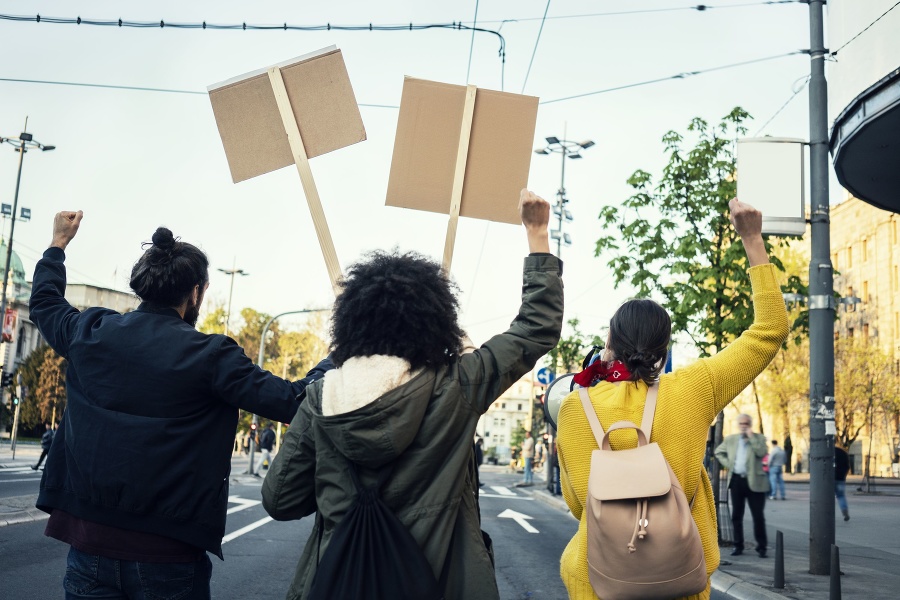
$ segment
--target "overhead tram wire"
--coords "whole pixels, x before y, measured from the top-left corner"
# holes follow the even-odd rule
[[[470,44],[470,48],[467,66],[466,83],[468,85],[470,80],[471,66],[473,54],[475,37],[475,30],[473,29]],[[477,25],[477,19],[479,4],[479,0],[475,0],[475,13],[473,19],[473,28]]]
[[[809,82],[810,78],[808,74],[799,78],[792,84],[792,94],[770,118],[764,123],[754,135],[753,137],[758,137],[766,128],[788,105],[795,97],[803,91]],[[802,82],[798,87],[797,83],[802,81]]]
[[[837,49],[831,52],[830,51],[830,56],[835,57],[841,51],[867,31],[885,16],[899,6],[900,6],[900,1],[898,1],[868,25],[853,36],[846,42]]]
[[[545,20],[574,19],[601,17],[624,16],[632,15],[692,11],[703,12],[718,9],[741,8],[772,5],[801,4],[800,0],[771,0],[757,2],[726,5],[697,5],[651,9],[641,9],[621,11],[614,11],[550,16]],[[526,17],[524,18],[480,21],[484,24],[504,24],[514,22],[522,22],[543,20],[543,17]]]
[[[543,16],[541,20],[540,27],[535,42],[533,50],[526,74],[523,82],[522,89],[520,93],[524,94],[527,83],[537,50],[545,22],[546,22],[551,0],[547,0],[547,2]]]
[[[694,71],[684,72],[669,76],[610,88],[563,97],[554,99],[541,101],[541,105],[554,103],[617,91],[659,83],[671,80],[685,79],[692,76],[764,62],[801,54],[806,54],[806,50],[797,50],[791,52],[723,65]]]
[[[419,31],[435,29],[451,29],[473,32],[473,45],[475,32],[493,34],[499,42],[498,56],[501,63],[500,84],[503,91],[505,83],[506,40],[499,31],[467,24],[462,22],[423,24],[388,24],[382,25],[370,23],[361,25],[340,25],[329,23],[322,25],[291,25],[286,22],[279,25],[262,25],[243,22],[239,24],[216,24],[205,21],[198,22],[134,21],[120,19],[110,20],[83,19],[79,16],[75,18],[45,17],[38,14],[34,16],[0,14],[0,20],[16,22],[24,22],[115,27],[121,28],[158,29],[168,28],[185,29],[261,31]]]

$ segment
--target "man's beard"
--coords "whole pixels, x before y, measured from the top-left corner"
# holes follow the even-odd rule
[[[189,324],[190,326],[195,327],[199,319],[200,309],[200,303],[198,302],[195,304],[189,304],[186,309],[184,315],[183,320]]]

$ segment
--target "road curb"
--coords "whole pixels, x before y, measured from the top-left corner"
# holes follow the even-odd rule
[[[725,595],[729,598],[736,600],[784,600],[785,596],[750,583],[731,575],[717,570],[711,575],[711,588]]]
[[[49,518],[49,514],[35,508],[31,508],[23,510],[7,513],[0,513],[0,527],[17,524],[44,520]]]

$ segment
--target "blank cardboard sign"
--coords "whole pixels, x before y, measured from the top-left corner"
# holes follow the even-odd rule
[[[745,138],[737,141],[737,170],[738,198],[760,210],[763,215],[763,233],[773,235],[803,235],[806,230],[804,182],[804,163],[803,140],[787,138]]]
[[[293,164],[292,154],[266,68],[209,86],[208,93],[227,158],[233,181],[237,183]],[[279,64],[294,116],[297,121],[308,159],[366,140],[366,134],[359,110],[340,50],[333,46]]]
[[[386,205],[449,214],[452,188],[467,86],[446,84],[407,77],[404,82],[386,201]],[[520,190],[527,186],[539,98],[478,88],[476,95],[460,211],[461,216],[515,224],[521,223],[517,208]]]

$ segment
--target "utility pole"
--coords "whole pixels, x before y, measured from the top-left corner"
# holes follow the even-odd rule
[[[231,270],[219,268],[217,270],[225,274],[230,276],[230,286],[224,331],[224,335],[228,336],[229,332],[230,317],[231,311],[233,290],[235,275],[238,274],[242,276],[246,276],[250,274],[240,269],[235,269],[235,262],[233,259],[233,266]]]
[[[834,507],[834,342],[833,337],[835,309],[833,293],[833,268],[830,250],[830,228],[827,99],[827,84],[823,65],[828,52],[824,44],[823,0],[806,0],[809,6],[810,26],[810,82],[809,86],[811,225],[811,260],[809,270],[810,406],[809,430],[810,434],[809,466],[810,482],[810,533],[809,570],[811,574],[826,575],[830,574],[831,547],[835,540]]]

